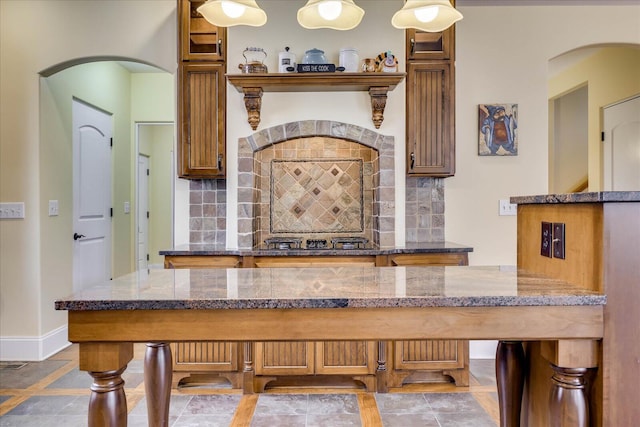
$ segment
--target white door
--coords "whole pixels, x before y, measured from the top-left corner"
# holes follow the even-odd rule
[[[138,237],[137,260],[137,268],[139,272],[148,268],[148,245],[149,223],[149,157],[139,154],[138,159],[138,208],[137,212],[138,218]]]
[[[79,101],[73,100],[72,116],[73,114],[73,236],[74,242],[73,272],[74,292],[111,278],[111,236],[112,232],[111,209],[111,169],[112,165],[111,154],[112,116]]]
[[[604,139],[603,144],[604,158],[604,191],[640,191],[640,95],[631,99],[604,108]]]

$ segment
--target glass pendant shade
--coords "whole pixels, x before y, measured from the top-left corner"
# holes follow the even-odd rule
[[[267,14],[257,5],[255,0],[209,0],[205,3],[196,9],[208,22],[219,27],[227,27],[239,25],[256,26],[263,26],[267,21]]]
[[[391,21],[393,26],[400,29],[413,28],[428,32],[439,32],[444,30],[463,18],[462,14],[452,6],[449,0],[407,0],[403,8],[394,14]]]
[[[306,29],[312,29],[327,28],[337,30],[349,30],[355,28],[360,22],[365,13],[364,10],[356,5],[353,0],[308,0],[307,4],[298,10],[297,17],[299,24]]]

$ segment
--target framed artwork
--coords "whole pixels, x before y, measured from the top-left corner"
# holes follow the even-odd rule
[[[478,127],[479,131],[478,148],[478,156],[516,156],[518,152],[517,114],[518,104],[479,104],[479,116]]]

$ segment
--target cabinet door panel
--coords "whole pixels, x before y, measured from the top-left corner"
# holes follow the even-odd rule
[[[429,340],[425,341],[399,341],[395,342],[395,348],[394,369],[406,369],[435,370],[459,368],[464,368],[464,358],[465,341],[447,340]]]
[[[371,374],[375,373],[376,361],[376,342],[368,341],[329,341],[316,343],[316,374],[343,374],[347,375],[366,374]]]
[[[238,343],[224,342],[195,342],[191,343],[171,343],[170,346],[172,351],[173,365],[173,370],[177,372],[202,372],[235,371],[238,367]]]
[[[213,63],[205,64],[182,63],[180,67],[180,80],[182,85],[179,104],[181,108],[180,116],[181,139],[178,145],[179,176],[187,178],[211,178],[224,176],[225,150],[225,113],[226,95],[224,75],[224,64]]]
[[[409,175],[426,176],[452,176],[455,171],[455,152],[453,106],[453,76],[451,62],[407,63],[407,171]]]
[[[205,20],[203,16],[196,9],[206,1],[188,0],[179,0],[178,14],[180,33],[179,35],[180,39],[179,54],[182,61],[220,61],[224,60],[224,45],[226,33],[226,29],[217,27]]]
[[[438,60],[451,58],[453,52],[454,40],[454,27],[452,27],[442,32],[433,33],[421,31],[416,29],[409,29],[406,31],[407,55],[408,60]]]
[[[255,371],[257,375],[309,375],[314,373],[314,356],[313,352],[314,342],[257,342],[255,345]]]
[[[391,265],[396,266],[451,266],[460,265],[458,266],[468,265],[468,257],[467,253],[434,253],[430,254],[410,254],[394,255],[390,257]]]

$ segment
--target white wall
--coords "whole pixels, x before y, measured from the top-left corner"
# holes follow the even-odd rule
[[[470,263],[475,265],[516,264],[516,217],[498,216],[498,200],[518,195],[546,194],[548,186],[548,61],[563,53],[582,46],[603,43],[640,43],[640,6],[473,6],[467,1],[458,7],[465,17],[456,27],[456,176],[445,180],[445,235],[447,240],[460,242],[474,247],[474,252],[470,254]],[[478,103],[518,103],[519,109],[519,152],[517,157],[478,157],[477,152],[477,139]]]
[[[640,94],[640,40],[636,40],[636,45],[607,46],[596,49],[584,49],[592,54],[553,74],[549,80],[548,95],[550,99],[556,99],[577,88],[584,86],[588,92],[587,97],[586,113],[588,118],[587,129],[589,191],[601,191],[604,187],[602,148],[600,133],[602,129],[601,117],[603,107],[635,95]],[[581,55],[582,49],[570,53],[566,56]],[[561,62],[562,58],[555,58],[551,63]],[[549,141],[552,150],[555,143],[553,139]]]
[[[523,6],[473,6],[462,3],[459,8],[466,17],[457,26],[457,92],[456,96],[457,176],[445,180],[446,239],[473,246],[471,264],[514,264],[516,259],[515,217],[497,217],[498,199],[511,196],[547,192],[547,62],[553,57],[579,46],[602,43],[640,43],[640,6]],[[143,60],[174,73],[176,68],[176,17],[174,0],[21,1],[0,1],[0,201],[25,201],[25,220],[0,221],[0,358],[7,342],[28,342],[38,358],[44,355],[42,341],[65,325],[63,320],[48,320],[54,303],[46,293],[48,271],[40,272],[42,243],[40,233],[42,214],[39,166],[40,161],[39,72],[63,61],[92,56],[114,55]],[[403,60],[403,34],[388,24],[393,11],[401,6],[402,0],[384,1],[362,0],[357,1],[367,11],[361,28],[347,33],[326,30],[304,31],[295,24],[293,1],[260,1],[264,8],[282,13],[269,13],[269,22],[262,30],[236,27],[229,29],[229,70],[242,61],[241,52],[246,46],[259,45],[268,49],[270,59],[287,44],[298,54],[311,47],[320,47],[337,56],[338,48],[354,44],[363,58],[390,49]],[[262,128],[286,121],[319,118],[344,121],[371,128],[369,100],[367,93],[264,94]],[[477,157],[477,104],[494,102],[519,103],[519,156],[505,158]],[[396,168],[404,171],[404,85],[390,93],[381,132],[396,137]],[[236,138],[251,134],[241,96],[229,88],[227,116],[230,178],[234,162]],[[176,233],[183,233],[188,215],[185,182],[179,181],[182,198],[176,200]],[[233,182],[229,180],[229,224],[235,225]],[[403,199],[404,175],[397,178],[399,210]],[[275,70],[275,62],[268,62],[270,69]],[[229,229],[231,244],[235,230]],[[402,225],[403,213],[396,218]],[[176,244],[185,242],[176,236]]]
[[[54,297],[62,297],[52,284],[64,281],[64,275],[71,275],[61,269],[69,261],[50,253],[55,249],[41,241],[41,231],[45,220],[54,225],[55,219],[48,218],[41,197],[50,197],[42,192],[39,166],[41,162],[40,141],[48,136],[41,133],[41,120],[39,112],[39,72],[57,64],[78,58],[110,55],[143,60],[173,72],[176,67],[176,25],[175,0],[155,0],[152,8],[149,1],[43,1],[0,1],[0,138],[0,201],[25,201],[25,220],[0,221],[0,359],[31,360],[46,357],[60,341],[67,317],[53,310]],[[48,259],[42,260],[41,251],[47,251]],[[51,282],[50,275],[58,278]]]

